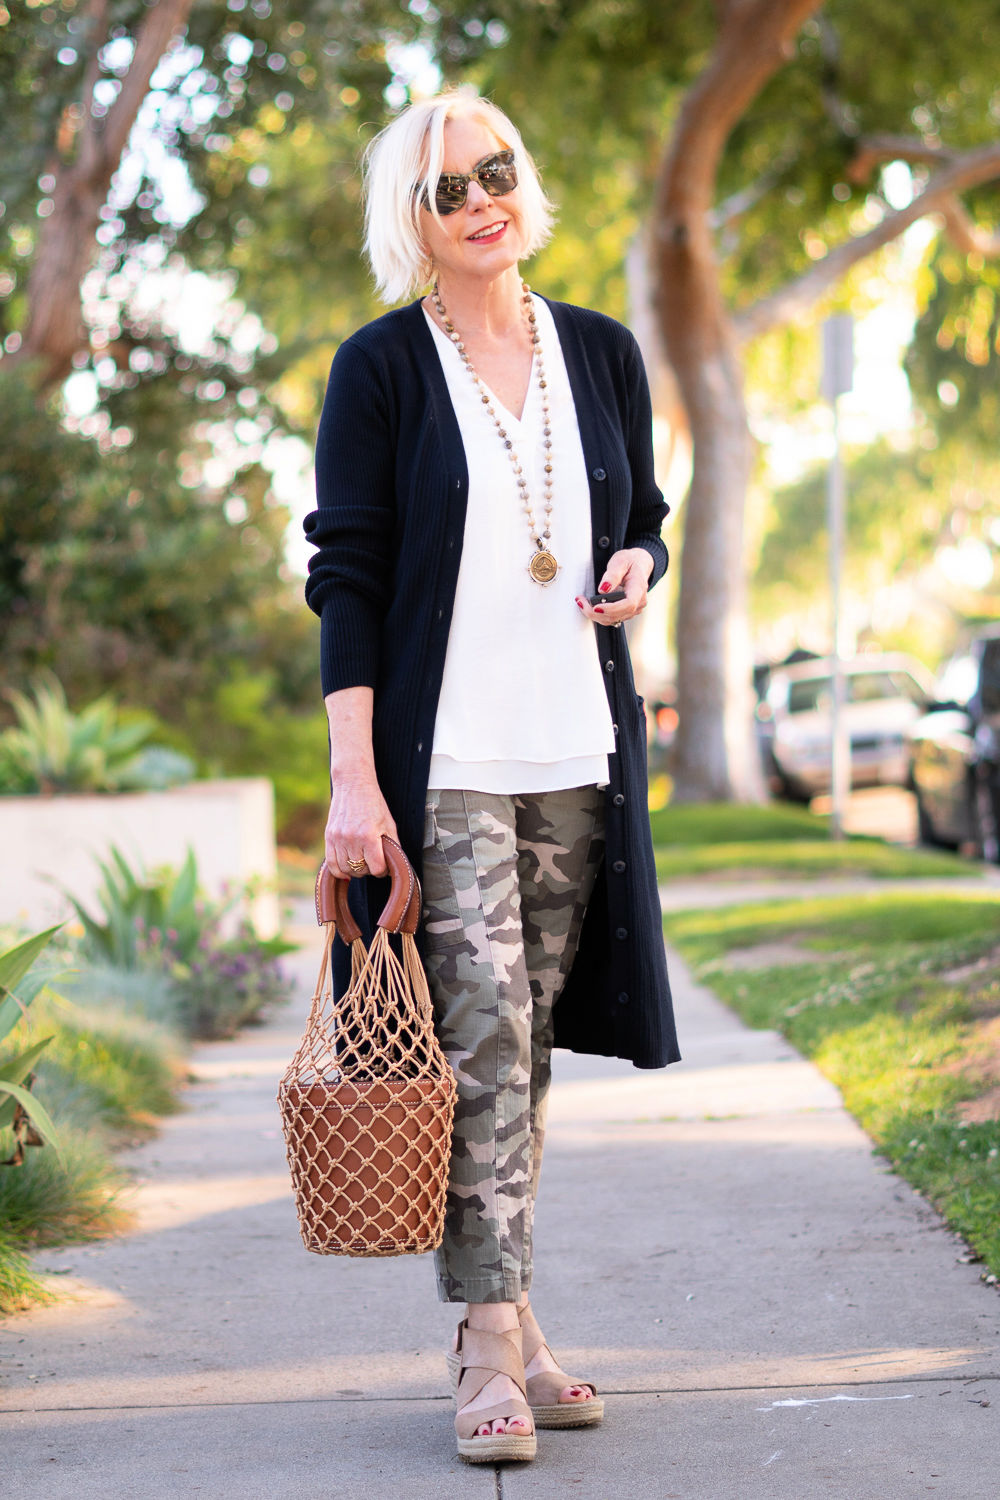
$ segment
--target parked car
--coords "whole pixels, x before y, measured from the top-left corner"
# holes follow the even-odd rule
[[[919,835],[923,843],[952,848],[970,844],[974,852],[993,863],[1000,863],[1000,625],[982,630],[961,654],[952,659],[941,675],[938,702],[909,729],[909,783],[916,795]]]
[[[909,769],[906,733],[936,697],[932,678],[918,662],[901,654],[868,654],[844,661],[845,715],[851,752],[851,785],[855,787],[878,785],[906,785]],[[832,695],[832,659],[820,658],[772,668],[766,695],[757,710],[764,758],[773,791],[792,800],[807,801],[831,787]]]

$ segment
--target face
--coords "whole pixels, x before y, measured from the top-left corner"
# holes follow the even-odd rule
[[[520,188],[499,197],[490,197],[474,178],[469,184],[466,200],[461,208],[437,221],[427,207],[420,210],[420,225],[425,245],[438,273],[446,279],[464,277],[492,279],[519,262],[523,247]],[[445,123],[443,173],[466,173],[504,144],[481,121],[460,117]]]

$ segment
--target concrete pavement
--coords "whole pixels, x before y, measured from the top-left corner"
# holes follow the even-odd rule
[[[749,1031],[673,961],[685,1064],[656,1074],[611,1061],[558,1054],[537,1238],[536,1310],[571,1373],[593,1375],[608,1398],[603,1429],[542,1434],[534,1465],[466,1468],[454,1456],[443,1350],[455,1313],[436,1302],[427,1260],[349,1261],[308,1256],[298,1238],[274,1102],[275,1083],[297,1040],[315,967],[315,929],[307,931],[301,1004],[233,1042],[198,1049],[187,1110],[129,1158],[138,1175],[136,1231],[111,1243],[42,1254],[69,1300],[7,1321],[0,1332],[0,1491],[14,1500],[231,1500],[388,1500],[392,1497],[614,1500],[902,1500],[932,1492],[952,1500],[994,1500],[1000,1416],[1000,1302],[931,1209],[878,1160],[829,1083],[774,1034]]]

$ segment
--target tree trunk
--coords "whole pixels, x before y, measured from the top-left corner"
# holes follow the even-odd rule
[[[108,37],[108,0],[93,0],[89,7],[87,43],[89,62],[85,74],[78,135],[55,170],[56,183],[51,214],[43,220],[27,290],[27,318],[16,360],[37,362],[42,386],[52,385],[69,374],[74,356],[87,345],[80,303],[80,286],[94,258],[95,237],[104,203],[154,71],[172,41],[186,23],[192,0],[154,0],[138,33],[133,57],[116,100],[102,119],[93,114],[93,87],[100,75],[99,55]]]
[[[715,199],[718,165],[730,130],[785,58],[795,33],[820,0],[719,0],[720,26],[716,47],[706,68],[686,97],[661,171],[654,228],[658,277],[657,305],[664,341],[687,411],[694,447],[693,478],[686,506],[677,633],[679,729],[675,743],[674,796],[677,801],[764,800],[764,779],[752,723],[751,652],[744,553],[744,506],[749,464],[749,442],[741,369],[732,322],[723,300],[709,216]]]
[[[749,444],[741,370],[718,287],[718,277],[707,229],[692,235],[682,221],[665,214],[659,221],[661,285],[671,290],[660,309],[664,330],[689,417],[694,449],[692,482],[685,508],[677,635],[679,725],[673,767],[676,801],[759,801],[764,796],[763,777],[752,729],[751,670],[743,523],[748,468]]]

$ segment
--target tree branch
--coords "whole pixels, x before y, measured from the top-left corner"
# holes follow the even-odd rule
[[[101,76],[100,53],[108,38],[107,0],[91,0],[88,10],[86,34],[89,52],[84,73],[81,100],[81,120],[77,160],[77,169],[87,176],[98,170],[102,152],[98,123],[90,108],[94,88]]]
[[[711,61],[685,98],[673,135],[665,176],[676,199],[685,199],[693,211],[709,212],[719,159],[730,131],[775,72],[787,61],[789,50],[803,21],[820,6],[821,0],[732,0],[721,12],[721,30]]]
[[[938,164],[947,163],[956,159],[956,153],[941,146],[920,138],[895,135],[886,133],[864,138],[858,142],[857,152],[845,170],[845,176],[853,183],[862,184],[870,178],[873,168],[881,162],[895,160]]]
[[[988,230],[975,223],[957,196],[942,205],[940,212],[949,238],[964,254],[977,254],[990,258],[1000,256],[1000,232]]]
[[[870,231],[833,249],[811,269],[782,288],[754,304],[733,319],[737,337],[744,342],[793,319],[810,306],[855,264],[894,239],[913,223],[930,214],[939,213],[947,219],[959,192],[1000,177],[1000,142],[955,155],[930,180],[906,207],[890,213]],[[969,231],[976,228],[966,220]]]

